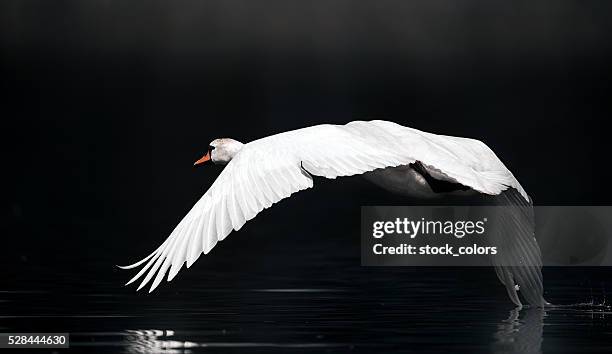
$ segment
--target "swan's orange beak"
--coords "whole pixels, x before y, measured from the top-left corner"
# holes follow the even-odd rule
[[[194,163],[194,167],[196,165],[203,164],[209,161],[211,161],[210,151],[209,151],[201,158]]]

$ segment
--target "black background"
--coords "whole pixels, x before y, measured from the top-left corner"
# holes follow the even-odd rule
[[[222,167],[192,168],[192,163],[204,153],[209,142],[218,137],[231,137],[245,142],[279,132],[321,123],[343,123],[359,119],[384,119],[434,133],[479,138],[488,144],[514,173],[537,204],[608,204],[611,199],[607,119],[611,116],[612,3],[605,1],[449,1],[172,1],[125,2],[121,1],[1,1],[0,6],[0,41],[4,158],[3,255],[18,262],[56,264],[65,258],[73,266],[83,266],[96,257],[111,257],[109,263],[126,263],[144,255],[158,245],[216,177]],[[279,258],[299,262],[288,250],[299,250],[302,243],[333,238],[353,243],[353,253],[358,254],[359,205],[393,203],[399,201],[357,179],[334,181],[316,180],[317,188],[299,194],[266,211],[212,253],[238,259],[257,248],[262,267]]]

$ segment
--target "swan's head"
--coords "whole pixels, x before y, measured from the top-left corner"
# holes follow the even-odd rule
[[[201,158],[194,163],[194,165],[204,164],[209,161],[211,161],[216,164],[224,165],[230,162],[235,155],[240,151],[244,144],[236,140],[228,138],[220,138],[212,141],[209,145],[207,153]]]

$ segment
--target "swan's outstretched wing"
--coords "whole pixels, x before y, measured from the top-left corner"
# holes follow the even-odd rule
[[[548,304],[543,297],[543,288],[541,252],[534,235],[535,225],[532,202],[515,177],[486,145],[478,140],[430,134],[389,122],[381,121],[371,122],[351,122],[346,127],[374,143],[391,145],[400,154],[409,155],[427,166],[429,172],[439,173],[433,177],[463,184],[483,193],[494,195],[493,204],[502,208],[490,208],[495,215],[491,215],[496,230],[489,232],[492,244],[500,246],[500,254],[491,257],[491,261],[501,282],[505,285],[510,298],[517,306],[521,306],[517,291],[532,305],[541,306]]]
[[[429,172],[439,173],[433,177],[463,184],[483,193],[494,195],[493,204],[502,208],[491,208],[492,213],[490,220],[494,220],[495,230],[487,233],[493,239],[489,241],[501,248],[499,254],[491,257],[491,261],[501,282],[505,285],[510,298],[517,306],[521,306],[517,291],[532,305],[543,306],[548,303],[543,297],[543,288],[541,252],[534,235],[535,224],[531,200],[514,176],[485,144],[479,141],[472,139],[435,135],[383,121],[351,122],[346,127],[374,143],[391,145],[400,154],[409,155],[427,166]]]
[[[144,265],[141,270],[127,283],[132,283],[146,274],[138,289],[144,286],[154,278],[150,291],[156,288],[169,270],[168,280],[172,280],[185,262],[188,268],[202,253],[207,253],[233,230],[237,230],[264,209],[298,191],[312,187],[311,174],[331,178],[361,174],[375,169],[409,164],[419,160],[443,178],[447,178],[487,194],[497,194],[511,186],[516,188],[527,198],[526,194],[512,175],[486,146],[476,140],[441,136],[425,133],[385,121],[353,122],[344,126],[320,125],[279,134],[254,141],[245,145],[225,168],[210,188],[181,221],[162,245],[147,257],[137,263],[122,268],[129,269]]]
[[[135,281],[146,274],[138,289],[142,288],[155,276],[150,292],[157,287],[169,269],[168,282],[174,278],[185,262],[188,268],[203,253],[207,254],[217,242],[222,240],[233,230],[238,230],[249,220],[262,210],[300,190],[312,187],[312,178],[300,166],[298,162],[276,156],[266,155],[256,149],[246,145],[240,153],[229,163],[209,189],[180,222],[161,246],[147,257],[132,265],[120,268],[128,269],[137,267],[147,262],[142,268],[126,285]]]

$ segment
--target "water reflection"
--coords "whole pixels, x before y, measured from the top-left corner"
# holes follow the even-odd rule
[[[125,353],[135,354],[146,353],[192,353],[195,348],[262,348],[273,349],[271,348],[300,349],[333,348],[346,348],[350,349],[351,345],[343,343],[283,343],[261,342],[234,342],[212,341],[200,342],[184,340],[175,337],[175,332],[171,330],[126,330],[124,334],[124,342],[115,344],[125,347]],[[195,331],[187,334],[196,338],[213,337],[220,333],[213,333],[210,331]]]
[[[102,277],[82,285],[91,276],[78,273],[63,273],[55,269],[33,269],[46,279],[32,286],[34,277],[4,276],[0,290],[0,327],[3,332],[53,331],[70,333],[70,344],[73,352],[138,353],[223,353],[231,352],[296,353],[346,352],[359,353],[452,352],[505,353],[610,352],[612,309],[607,303],[609,270],[599,268],[557,269],[547,274],[549,297],[558,305],[544,309],[528,308],[511,311],[504,293],[491,269],[417,268],[373,268],[343,265],[344,261],[313,268],[309,263],[306,271],[290,267],[274,269],[273,277],[262,272],[248,278],[241,275],[242,269],[217,275],[210,272],[204,284],[184,282],[171,289],[147,296],[120,287],[119,275],[112,282]],[[583,283],[567,286],[568,279],[585,279]],[[482,295],[483,289],[496,289],[498,293]],[[63,284],[61,277],[75,280]]]
[[[494,336],[496,340],[493,346],[494,353],[542,353],[542,348],[543,326],[546,313],[544,309],[540,308],[532,308],[520,310],[516,308],[510,312],[508,319],[503,320],[498,326],[498,329]]]
[[[192,352],[188,349],[199,346],[195,343],[184,341],[179,341],[172,338],[174,331],[170,330],[126,330],[128,335],[124,338],[127,343],[125,353],[190,353]]]

